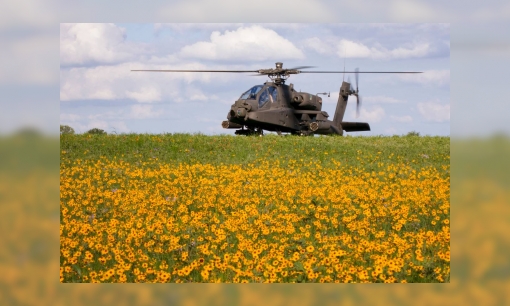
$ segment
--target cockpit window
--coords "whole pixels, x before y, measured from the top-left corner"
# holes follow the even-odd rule
[[[269,87],[268,89],[270,96],[271,102],[274,103],[277,101],[277,89],[274,87]]]
[[[259,108],[263,106],[263,105],[269,101],[269,96],[267,88],[266,90],[264,90],[260,96],[258,103],[259,107]]]
[[[255,99],[258,92],[262,89],[263,85],[258,85],[253,87],[241,95],[240,99]]]
[[[277,91],[275,87],[270,87],[265,90],[264,90],[260,96],[259,101],[259,108],[266,104],[269,100],[271,103],[275,103],[276,101],[277,95]]]

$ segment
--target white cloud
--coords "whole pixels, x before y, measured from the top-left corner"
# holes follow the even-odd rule
[[[187,90],[187,98],[188,96],[191,101],[204,101],[208,100],[208,97],[198,89],[194,88],[190,89]]]
[[[394,49],[388,49],[378,44],[370,47],[362,43],[344,39],[337,43],[336,53],[339,58],[365,58],[383,60],[397,59],[416,58],[425,57],[432,53],[432,49],[428,43],[415,43],[414,45],[398,47]]]
[[[161,92],[158,87],[152,86],[149,86],[140,88],[136,91],[126,91],[126,97],[135,100],[139,102],[148,102],[161,101]]]
[[[74,114],[61,113],[60,116],[60,122],[73,122],[78,121],[81,117],[81,116]]]
[[[337,55],[342,58],[367,58],[371,57],[371,54],[377,52],[376,48],[372,50],[366,46],[360,43],[355,42],[348,40],[342,39],[337,45]]]
[[[312,38],[305,39],[303,42],[304,47],[313,50],[318,53],[322,55],[327,55],[334,54],[334,49],[331,43],[325,42],[320,39],[320,38],[316,37],[312,37]]]
[[[394,115],[390,116],[391,120],[402,123],[409,123],[413,121],[413,119],[412,117],[408,115],[404,116],[392,116]]]
[[[156,102],[179,99],[190,99],[182,91],[185,83],[189,84],[195,81],[207,84],[212,78],[211,73],[177,73],[133,72],[131,69],[204,69],[204,65],[189,63],[191,64],[167,65],[145,64],[134,62],[127,62],[122,64],[105,66],[99,66],[92,68],[81,67],[61,70],[60,99],[62,101],[98,99],[103,100],[130,99],[144,103]],[[213,81],[220,83],[230,80],[235,76],[222,74],[217,74]]]
[[[204,59],[211,60],[230,60],[235,59],[260,61],[265,60],[304,59],[304,54],[288,40],[282,37],[272,30],[255,25],[250,27],[241,27],[234,31],[225,31],[223,35],[220,31],[215,31],[211,34],[209,42],[198,42],[182,48],[180,54],[183,57]]]
[[[305,48],[313,50],[322,55],[332,55],[334,54],[340,58],[366,58],[380,60],[400,59],[411,58],[420,58],[429,56],[435,52],[435,48],[432,47],[430,43],[425,42],[417,43],[419,42],[409,43],[389,49],[384,47],[378,43],[374,43],[368,45],[358,41],[354,41],[346,39],[342,39],[331,37],[323,39],[317,37],[313,37],[304,40],[302,43]]]
[[[363,96],[362,99],[363,102],[367,102],[377,104],[390,104],[405,103],[405,101],[399,100],[392,97],[382,96],[366,96],[368,97]]]
[[[151,105],[133,105],[131,108],[130,116],[128,116],[132,119],[142,119],[153,118],[157,117],[161,114],[153,110],[153,106]]]
[[[369,122],[377,122],[381,121],[381,119],[385,117],[385,112],[383,108],[379,106],[371,107],[369,111],[365,108],[360,108],[360,114],[359,118],[356,118],[357,121],[365,120]],[[355,111],[353,111],[352,114],[353,118],[355,115]]]
[[[132,59],[138,54],[144,50],[141,44],[126,42],[126,36],[125,29],[113,24],[104,24],[94,23],[92,24],[84,23],[78,24],[60,24],[60,58],[61,64],[68,65],[73,64],[102,63],[116,63]]]
[[[399,74],[398,77],[401,80],[405,82],[423,85],[447,86],[449,86],[450,82],[450,70],[427,70],[419,74]]]
[[[117,111],[113,111],[91,114],[87,116],[81,116],[74,114],[70,114],[64,113],[60,114],[60,121],[72,125],[72,127],[77,127],[84,132],[87,128],[89,129],[95,127],[103,129],[109,128],[111,129],[115,128],[119,132],[126,132],[128,127],[125,127],[124,120],[135,119],[133,120],[143,119],[156,118],[161,116],[162,112],[155,110],[153,105],[145,104],[135,104],[128,108],[125,107]]]
[[[424,118],[429,121],[440,122],[450,121],[450,104],[441,104],[436,102],[432,102],[418,103],[417,106],[419,111]]]
[[[392,50],[388,51],[390,59],[391,58],[397,59],[404,58],[415,58],[424,57],[431,53],[431,49],[429,44],[427,43],[422,43],[415,45],[410,48],[399,47]]]

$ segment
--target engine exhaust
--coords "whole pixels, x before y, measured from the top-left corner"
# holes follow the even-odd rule
[[[321,130],[322,131],[329,130],[331,123],[332,122],[324,121],[314,121],[309,124],[309,129],[314,132]]]

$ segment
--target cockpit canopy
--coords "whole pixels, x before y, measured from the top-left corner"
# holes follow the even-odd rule
[[[256,96],[258,93],[263,87],[263,85],[256,85],[241,95],[240,99],[245,99],[243,100],[250,99],[256,99]]]
[[[277,100],[277,88],[273,86],[267,86],[265,89],[263,85],[256,85],[241,95],[240,99],[245,100],[256,100],[259,93],[263,88],[264,88],[264,89],[260,95],[258,99],[258,104],[259,108],[263,106],[269,101],[274,104]]]

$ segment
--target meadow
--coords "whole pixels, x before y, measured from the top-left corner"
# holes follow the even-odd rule
[[[299,137],[287,136],[241,137],[174,134],[160,135],[62,135],[60,139],[60,282],[69,282],[377,282],[450,282],[450,138],[406,136],[380,137]]]

